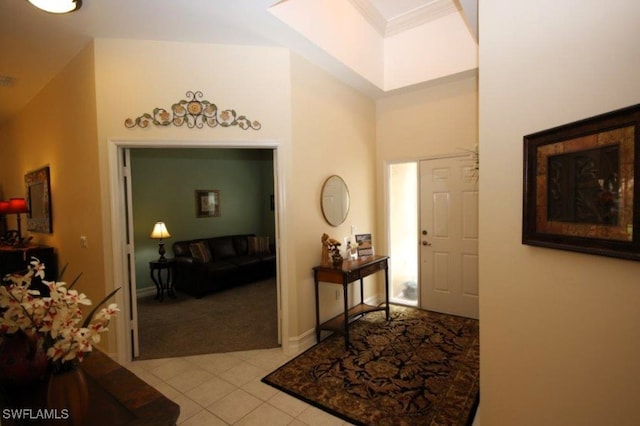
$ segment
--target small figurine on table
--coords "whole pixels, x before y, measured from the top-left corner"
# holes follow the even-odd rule
[[[342,255],[340,253],[340,247],[341,243],[337,240],[332,238],[324,232],[321,238],[322,246],[322,258],[321,265],[328,265],[332,264],[335,266],[340,266],[343,261]]]

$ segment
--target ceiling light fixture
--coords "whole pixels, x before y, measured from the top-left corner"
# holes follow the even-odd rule
[[[82,0],[28,0],[31,4],[40,9],[50,13],[61,14],[72,12],[78,10],[82,4]]]

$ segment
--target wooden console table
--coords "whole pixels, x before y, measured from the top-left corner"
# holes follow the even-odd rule
[[[0,246],[0,275],[3,276],[10,273],[21,272],[28,268],[32,256],[37,258],[45,264],[45,280],[57,280],[57,261],[54,249],[53,247],[34,245],[29,245],[25,247]]]
[[[331,265],[321,265],[313,268],[315,285],[316,317],[316,337],[319,344],[322,330],[344,333],[345,349],[349,348],[349,323],[369,312],[384,310],[389,321],[389,294],[388,271],[388,256],[366,256],[353,261],[345,261],[338,268]],[[319,316],[319,282],[339,284],[343,285],[344,312],[337,316],[321,324]],[[364,303],[363,278],[384,270],[385,278],[385,303],[378,306],[369,305]],[[348,298],[348,290],[349,284],[357,280],[360,282],[360,303],[350,308]]]
[[[86,377],[89,396],[88,417],[90,426],[135,425],[171,426],[176,424],[180,413],[179,406],[95,347],[92,353],[79,365]],[[2,413],[10,413],[9,409],[32,409],[34,414],[38,408],[45,408],[47,380],[28,388],[6,389],[0,390],[0,405]],[[2,417],[2,425],[34,425],[65,424],[65,422],[46,420],[34,420],[10,418]]]

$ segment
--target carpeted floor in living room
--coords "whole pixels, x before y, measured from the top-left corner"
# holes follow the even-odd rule
[[[139,359],[150,359],[196,355],[210,353],[218,353],[273,348],[278,347],[276,278],[247,284],[207,295],[199,300],[178,291],[176,299],[165,297],[163,302],[154,299],[155,294],[138,298],[138,323],[140,354]]]

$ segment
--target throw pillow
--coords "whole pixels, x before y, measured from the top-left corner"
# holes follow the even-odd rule
[[[196,242],[190,244],[189,247],[192,257],[204,263],[211,262],[212,259],[211,254],[208,248],[204,242]]]
[[[263,237],[248,237],[249,247],[249,255],[260,254],[269,254],[270,250],[269,245],[270,239],[267,235]]]

